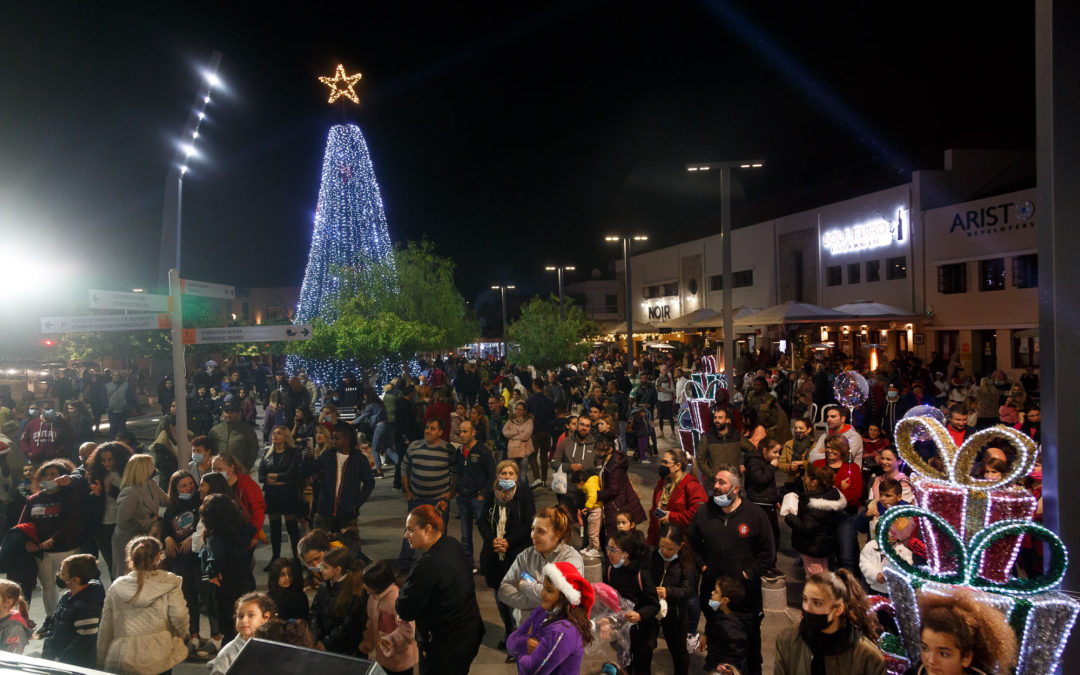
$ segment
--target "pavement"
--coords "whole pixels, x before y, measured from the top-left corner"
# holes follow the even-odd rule
[[[362,507],[359,520],[364,552],[372,558],[396,559],[400,549],[407,504],[402,493],[393,489],[392,478],[377,479],[371,499]],[[792,556],[780,553],[776,565],[785,574],[786,580],[765,591],[766,616],[762,627],[763,673],[772,673],[775,650],[774,645],[776,634],[799,620],[803,572],[794,566]],[[517,672],[515,665],[505,663],[506,654],[495,647],[504,634],[492,592],[479,574],[475,578],[478,602],[485,624],[484,641],[469,673],[480,675],[512,675]],[[649,464],[630,463],[630,473],[634,487],[646,507],[651,503],[652,489],[658,479],[655,460]],[[142,443],[149,444],[160,413],[153,413],[130,420],[128,426]],[[654,654],[652,672],[659,674],[672,673],[672,662],[662,635]],[[610,647],[591,647],[582,669],[582,673],[599,673],[600,666],[610,654]],[[266,574],[260,571],[270,562],[270,545],[260,545],[255,552],[255,577],[260,589],[266,588]],[[207,671],[203,660],[191,660],[172,669],[176,675],[204,675]],[[534,489],[538,509],[556,505],[555,494],[546,487]],[[30,608],[31,618],[40,624],[45,616],[40,590],[34,594]],[[455,539],[460,539],[460,521],[453,515],[446,531]],[[42,641],[33,639],[24,653],[29,656],[40,656]],[[677,442],[669,432],[666,437],[658,439],[660,451],[675,447]],[[789,528],[781,527],[781,551],[790,550]],[[692,655],[690,672],[702,672],[703,655]],[[474,530],[475,557],[479,557],[480,537]],[[101,558],[102,581],[109,579],[105,564]],[[208,635],[209,625],[204,615],[202,634]],[[289,549],[288,536],[284,533],[283,551]],[[580,548],[581,544],[575,531],[573,544]]]

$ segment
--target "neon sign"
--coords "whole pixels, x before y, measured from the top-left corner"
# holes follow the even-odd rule
[[[833,255],[888,246],[894,242],[903,240],[902,211],[898,210],[896,222],[881,218],[846,227],[836,228],[826,231],[822,237],[822,244]]]

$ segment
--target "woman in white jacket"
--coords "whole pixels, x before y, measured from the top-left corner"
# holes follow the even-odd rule
[[[155,675],[169,671],[188,657],[186,639],[189,622],[187,606],[181,588],[182,582],[180,576],[158,569],[164,555],[160,542],[152,536],[138,536],[128,543],[125,557],[130,572],[114,581],[107,592],[97,641],[97,659],[99,667],[111,673],[138,675]]]

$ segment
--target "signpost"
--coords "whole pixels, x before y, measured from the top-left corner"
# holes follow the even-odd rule
[[[92,309],[119,310],[124,310],[146,312],[169,312],[169,296],[140,293],[134,293],[99,290],[89,290],[89,304]]]
[[[85,316],[45,317],[41,318],[41,333],[102,332],[166,329],[170,327],[170,318],[168,314],[148,313],[144,314],[130,314]]]
[[[180,294],[212,298],[226,299],[230,300],[235,299],[235,288],[232,286],[207,282],[196,281],[184,279],[179,279]]]
[[[186,329],[182,330],[182,338],[183,344],[200,344],[246,342],[312,340],[312,330],[310,325],[270,325],[268,326],[242,326]]]

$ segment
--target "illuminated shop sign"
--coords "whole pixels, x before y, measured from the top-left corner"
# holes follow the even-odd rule
[[[654,306],[648,306],[648,312],[649,320],[671,320],[671,315],[670,306],[666,305],[658,305]]]
[[[822,234],[822,245],[832,254],[840,254],[887,246],[904,239],[901,211],[898,210],[896,222],[881,218],[845,227],[831,229]]]

